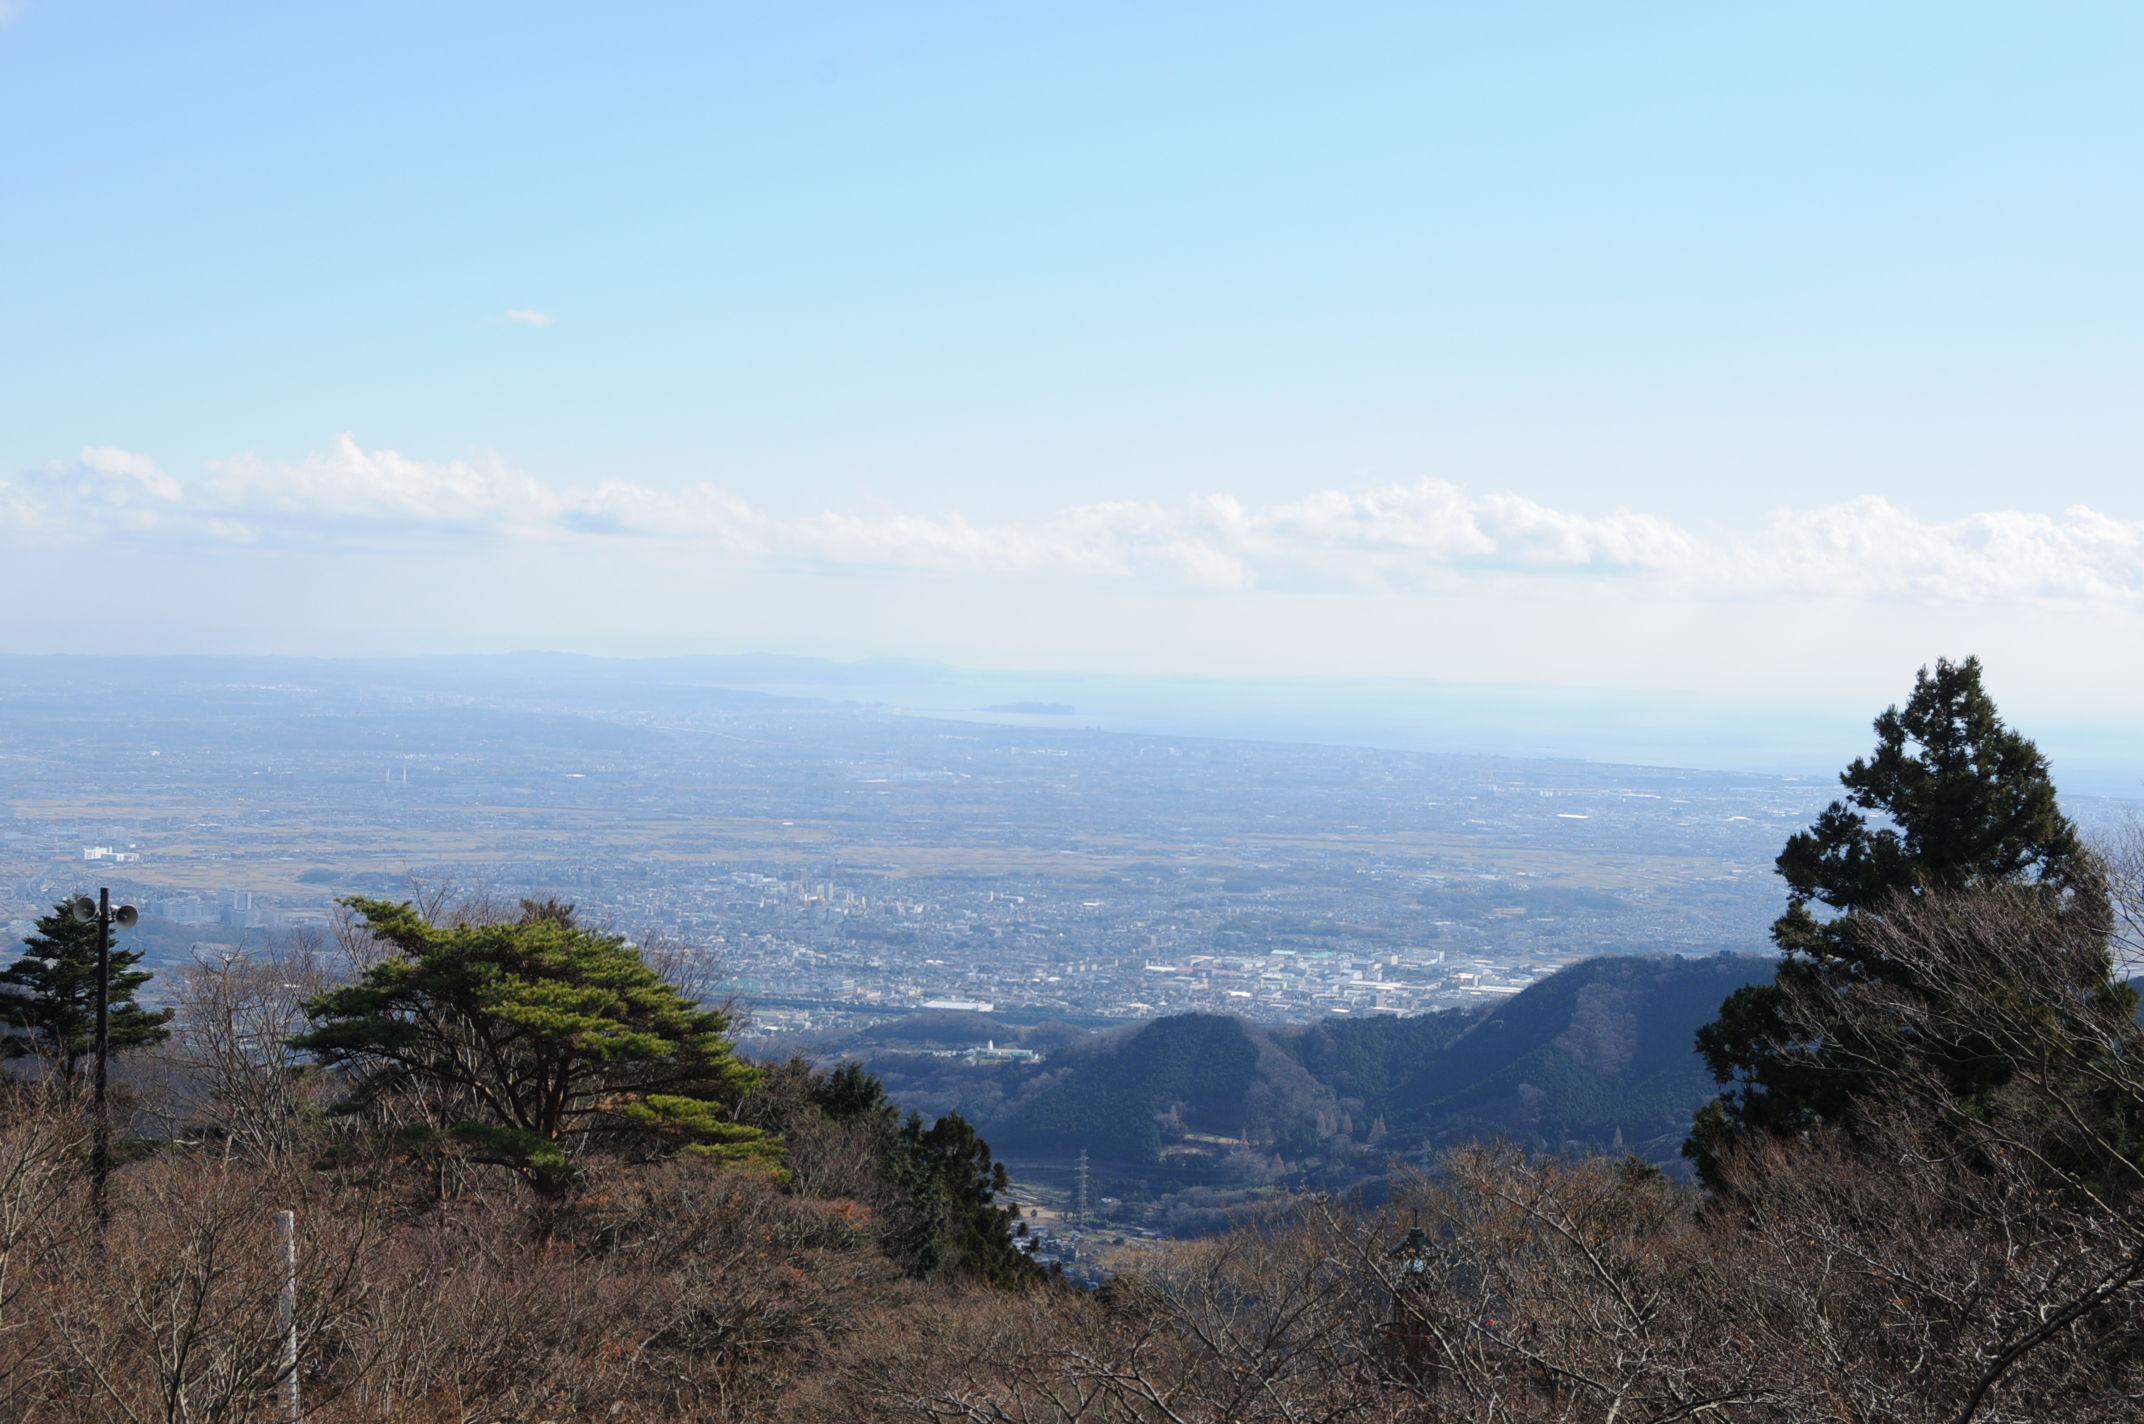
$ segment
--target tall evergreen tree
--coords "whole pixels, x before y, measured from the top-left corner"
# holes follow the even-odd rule
[[[1745,1133],[1792,1136],[1822,1123],[1842,1123],[1867,1088],[1868,1077],[1847,1064],[1864,1060],[1872,1045],[1826,1042],[1827,1025],[1800,1018],[1790,1005],[1823,1002],[1823,994],[1869,980],[1905,985],[1908,975],[1873,946],[1867,928],[1901,897],[1929,892],[2006,890],[2040,896],[2053,913],[2111,927],[2111,913],[2097,863],[2059,806],[2046,759],[2030,740],[2005,725],[1982,685],[1981,664],[1970,658],[1921,670],[1905,708],[1891,707],[1876,719],[1877,748],[1841,773],[1847,796],[1829,806],[1810,829],[1791,837],[1775,863],[1790,892],[1788,906],[1771,931],[1784,956],[1773,983],[1741,988],[1724,1002],[1719,1019],[1700,1030],[1696,1044],[1724,1091],[1700,1112],[1684,1152],[1711,1179],[1720,1150]],[[1967,1045],[1896,1044],[1879,1050],[1942,1056],[1954,1090],[1966,1096],[1996,1084],[1974,1078],[2001,1069]]]
[[[36,933],[24,940],[25,953],[0,974],[0,1023],[15,1031],[0,1037],[0,1056],[12,1058],[39,1056],[56,1065],[63,1078],[72,1082],[85,1058],[93,1053],[97,1000],[98,924],[74,919],[70,899],[36,922]],[[154,977],[151,971],[135,969],[143,954],[114,946],[110,953],[108,1040],[113,1053],[168,1039],[174,1010],[147,1011],[134,1002],[137,992]]]
[[[1008,1286],[1043,1279],[1042,1267],[1019,1246],[1014,1227],[1021,1213],[1018,1204],[996,1205],[997,1196],[1010,1190],[1005,1164],[995,1160],[989,1145],[959,1113],[947,1113],[926,1129],[920,1115],[912,1112],[901,1128],[890,1162],[890,1175],[903,1200],[903,1221],[896,1232],[895,1252],[915,1274],[926,1275],[948,1270],[993,1285]]]

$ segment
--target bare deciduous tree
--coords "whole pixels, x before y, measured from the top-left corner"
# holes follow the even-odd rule
[[[2106,867],[2110,900],[2115,911],[2116,925],[2110,942],[2125,979],[2144,974],[2144,823],[2132,813],[2117,827],[2095,839],[2093,848]]]
[[[316,1344],[363,1292],[365,1263],[373,1238],[368,1217],[346,1200],[330,1210],[306,1210],[301,1184],[277,1174],[197,1155],[146,1164],[128,1174],[99,1249],[47,1253],[53,1281],[44,1310],[55,1345],[51,1370],[66,1390],[46,1406],[51,1418],[125,1420],[137,1424],[258,1417],[266,1413],[282,1371],[284,1325],[279,1316],[284,1267],[271,1242],[274,1211],[297,1204],[301,1359],[317,1357]],[[316,1404],[336,1392],[333,1376],[314,1376]]]
[[[249,951],[200,952],[178,975],[179,1018],[163,1056],[172,1067],[183,1117],[172,1125],[179,1133],[208,1135],[227,1154],[242,1154],[260,1160],[301,1148],[310,1139],[336,1088],[312,1069],[308,1056],[289,1046],[289,1040],[307,1025],[303,1004],[340,981],[339,967],[316,934],[299,928],[283,943]]]
[[[36,1389],[41,1332],[39,1322],[47,1282],[41,1269],[55,1253],[78,1248],[77,1233],[88,1226],[75,1207],[81,1196],[81,1169],[90,1136],[84,1093],[52,1074],[28,1082],[0,1078],[0,1416],[15,1417],[26,1394]]]

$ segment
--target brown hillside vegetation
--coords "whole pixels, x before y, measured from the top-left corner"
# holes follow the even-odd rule
[[[265,1420],[280,1417],[275,1210],[298,1213],[300,1378],[306,1418],[324,1421],[747,1420],[1201,1421],[1262,1420],[2110,1420],[2139,1418],[2144,1219],[2129,1145],[2105,1140],[2105,1125],[2144,1115],[2133,1008],[2076,1001],[2050,1014],[2093,942],[2022,900],[1980,897],[1905,908],[1887,920],[1890,952],[1957,987],[1941,1000],[1882,985],[1855,1012],[1970,1021],[2018,1071],[1968,1113],[1907,1064],[1887,1101],[1916,1105],[1731,1158],[1725,1192],[1709,1198],[1632,1161],[1538,1159],[1486,1145],[1450,1154],[1437,1175],[1404,1177],[1380,1210],[1315,1198],[1251,1229],[1166,1249],[1093,1296],[1048,1281],[987,1285],[957,1248],[922,1267],[902,1250],[901,1203],[856,1127],[801,1104],[829,1080],[799,1068],[769,1076],[758,1100],[807,1169],[791,1177],[707,1157],[586,1159],[565,1193],[535,1192],[516,1173],[293,1113],[278,1133],[219,1131],[227,1093],[199,1092],[190,1127],[118,1171],[102,1237],[84,1185],[85,1114],[73,1088],[17,1083],[0,1130],[0,1415],[15,1421]]]
[[[1485,1147],[1453,1155],[1439,1179],[1411,1179],[1381,1213],[1315,1201],[1261,1228],[1176,1247],[1092,1297],[1052,1283],[1009,1289],[907,1275],[874,1244],[875,1218],[859,1204],[785,1193],[769,1174],[692,1161],[597,1170],[568,1203],[475,1190],[413,1210],[386,1182],[340,1186],[302,1165],[173,1151],[120,1172],[102,1245],[78,1169],[82,1130],[71,1103],[17,1097],[0,1140],[0,1413],[19,1421],[277,1419],[279,1335],[271,1211],[298,1210],[302,1381],[307,1419],[340,1420],[877,1420],[1108,1421],[1630,1419],[2137,1419],[2136,1214],[2045,1200],[2024,1171],[1928,1152],[1906,1132],[1886,1140],[1882,1161],[1827,1141],[1737,1165],[1744,1200],[1714,1209],[1634,1163],[1539,1161]],[[1418,1219],[1427,1249],[1390,1256]]]

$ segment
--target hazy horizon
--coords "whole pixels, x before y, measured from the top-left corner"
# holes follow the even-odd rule
[[[0,692],[25,673],[44,683],[67,668],[122,681],[138,673],[161,678],[309,675],[361,680],[368,671],[390,680],[414,678],[436,692],[468,696],[505,683],[573,682],[700,686],[1050,731],[1090,731],[1695,769],[1809,778],[1828,783],[1848,761],[1869,751],[1876,708],[1810,700],[1796,704],[1719,694],[1701,698],[1620,690],[1453,683],[1427,679],[1145,676],[1039,669],[965,667],[912,657],[841,660],[777,654],[627,658],[523,649],[501,654],[438,654],[391,658],[25,655],[0,653]],[[2123,725],[2017,723],[2051,757],[2058,785],[2071,796],[2144,800],[2144,746]],[[1910,681],[1884,705],[1904,700]]]

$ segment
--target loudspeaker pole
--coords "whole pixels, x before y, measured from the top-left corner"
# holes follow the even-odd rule
[[[94,905],[84,894],[71,897],[69,912],[76,923],[86,925],[94,921],[97,927],[96,995],[93,1046],[93,1104],[92,1195],[100,1235],[109,1218],[107,1193],[110,1170],[109,1077],[112,926],[131,927],[138,921],[138,911],[130,903],[113,908],[108,887],[103,887]]]

